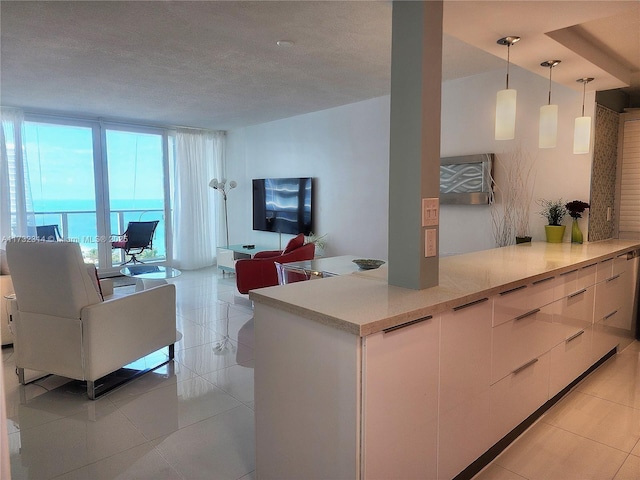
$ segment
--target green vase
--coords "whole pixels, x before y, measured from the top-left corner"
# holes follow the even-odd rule
[[[578,220],[574,219],[572,224],[571,239],[572,243],[576,243],[581,244],[583,243],[583,234],[580,229],[579,227]]]
[[[566,226],[563,225],[559,226],[549,225],[545,225],[545,229],[546,237],[548,243],[562,243],[563,237],[565,232]]]

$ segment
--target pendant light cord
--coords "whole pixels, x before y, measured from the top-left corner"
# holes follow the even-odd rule
[[[552,72],[553,66],[552,64],[549,68],[549,86],[548,101],[548,105],[551,105],[551,92],[552,82],[551,77],[552,79]]]
[[[509,85],[510,59],[510,44],[508,44],[507,47],[508,47],[507,50],[508,51],[507,56],[507,66],[506,83],[506,87],[507,91],[509,89]]]

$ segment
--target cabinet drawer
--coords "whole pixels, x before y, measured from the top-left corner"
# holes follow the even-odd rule
[[[578,290],[577,285],[577,281],[579,269],[577,269],[564,273],[558,276],[555,282],[554,289],[554,300],[558,300],[563,298],[570,294],[571,294]]]
[[[553,322],[563,329],[563,335],[571,335],[576,328],[586,328],[591,326],[593,322],[593,318],[595,290],[594,285],[578,290],[553,303]]]
[[[491,380],[492,384],[507,376],[531,359],[538,357],[548,351],[563,340],[563,329],[553,323],[553,305],[549,305],[525,317],[509,321],[492,329],[492,359]]]
[[[549,393],[550,398],[554,396],[588,369],[593,362],[591,357],[592,325],[581,328],[574,328],[574,331],[567,336],[564,341],[554,347],[550,353],[550,370]]]
[[[554,288],[558,281],[553,277],[549,277],[532,284],[526,285],[502,292],[495,297],[494,302],[494,310],[493,325],[494,327],[518,317],[531,311],[551,303],[554,299]]]
[[[615,275],[624,272],[628,271],[632,268],[633,264],[633,259],[627,259],[627,254],[623,254],[615,258],[613,262],[612,269],[613,267],[612,275]]]
[[[607,320],[601,320],[594,323],[592,333],[591,362],[594,363],[604,355],[620,343],[620,338],[617,334],[617,329],[606,324]]]
[[[578,270],[577,274],[576,287],[576,291],[594,285],[596,282],[596,276],[597,264],[593,263],[595,264],[585,266]]]
[[[596,282],[601,282],[612,276],[613,272],[613,258],[609,258],[602,261],[597,264],[596,269]]]
[[[595,286],[594,322],[600,321],[607,317],[613,316],[614,312],[620,311],[622,306],[624,292],[625,292],[624,286],[626,278],[627,272],[622,272],[609,277]]]
[[[500,439],[547,401],[548,397],[549,365],[549,353],[529,359],[527,366],[516,372],[511,373],[500,381],[491,386],[490,392],[491,398],[491,435],[494,442]]]

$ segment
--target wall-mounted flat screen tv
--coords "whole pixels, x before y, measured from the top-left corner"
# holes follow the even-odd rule
[[[279,178],[253,179],[253,230],[293,234],[300,234],[309,235],[312,230],[312,178]]]

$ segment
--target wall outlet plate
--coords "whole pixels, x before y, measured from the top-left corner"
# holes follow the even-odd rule
[[[437,229],[426,229],[425,234],[425,257],[435,257],[437,254]]]

